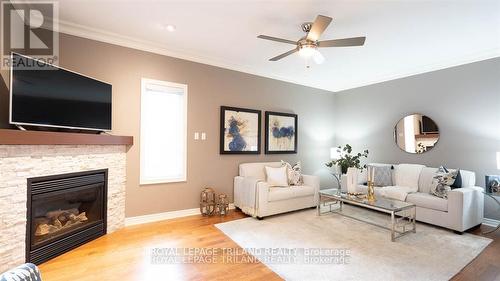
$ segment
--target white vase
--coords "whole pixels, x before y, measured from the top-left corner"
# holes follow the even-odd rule
[[[347,192],[349,193],[353,193],[357,192],[358,175],[359,173],[357,168],[348,168],[347,173],[347,179],[346,177],[347,185]]]

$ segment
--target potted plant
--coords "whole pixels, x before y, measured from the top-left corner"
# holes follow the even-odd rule
[[[369,150],[364,150],[363,153],[352,154],[352,145],[347,144],[342,148],[340,145],[337,149],[339,155],[339,159],[335,159],[325,164],[327,167],[340,166],[342,174],[346,174],[349,167],[350,168],[357,168],[361,170],[367,166],[365,165],[361,166],[361,158],[368,158]]]

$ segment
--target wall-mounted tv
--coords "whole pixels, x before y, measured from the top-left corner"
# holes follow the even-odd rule
[[[10,123],[16,125],[51,127],[101,131],[111,131],[112,103],[112,85],[44,62],[24,55],[13,53],[11,58],[12,62],[10,74]]]
[[[439,130],[437,124],[430,118],[426,116],[423,116],[422,118],[422,122],[421,133],[424,134],[428,134],[439,133]]]

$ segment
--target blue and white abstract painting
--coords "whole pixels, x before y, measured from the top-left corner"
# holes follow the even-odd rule
[[[296,116],[286,116],[269,114],[268,118],[267,147],[268,152],[292,152],[296,151],[296,136],[297,132],[296,123]]]
[[[259,128],[259,115],[255,113],[241,111],[225,110],[224,113],[224,121],[225,125],[224,134],[224,151],[233,152],[254,151],[258,151],[258,140],[259,136],[258,132]]]

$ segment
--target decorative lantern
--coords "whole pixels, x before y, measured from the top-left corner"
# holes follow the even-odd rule
[[[229,204],[228,200],[227,195],[223,194],[220,194],[218,197],[217,209],[217,213],[221,216],[227,215],[227,214],[229,210]]]
[[[215,191],[211,188],[206,188],[201,192],[200,199],[200,213],[204,216],[210,216],[214,214],[216,208],[215,195]]]

